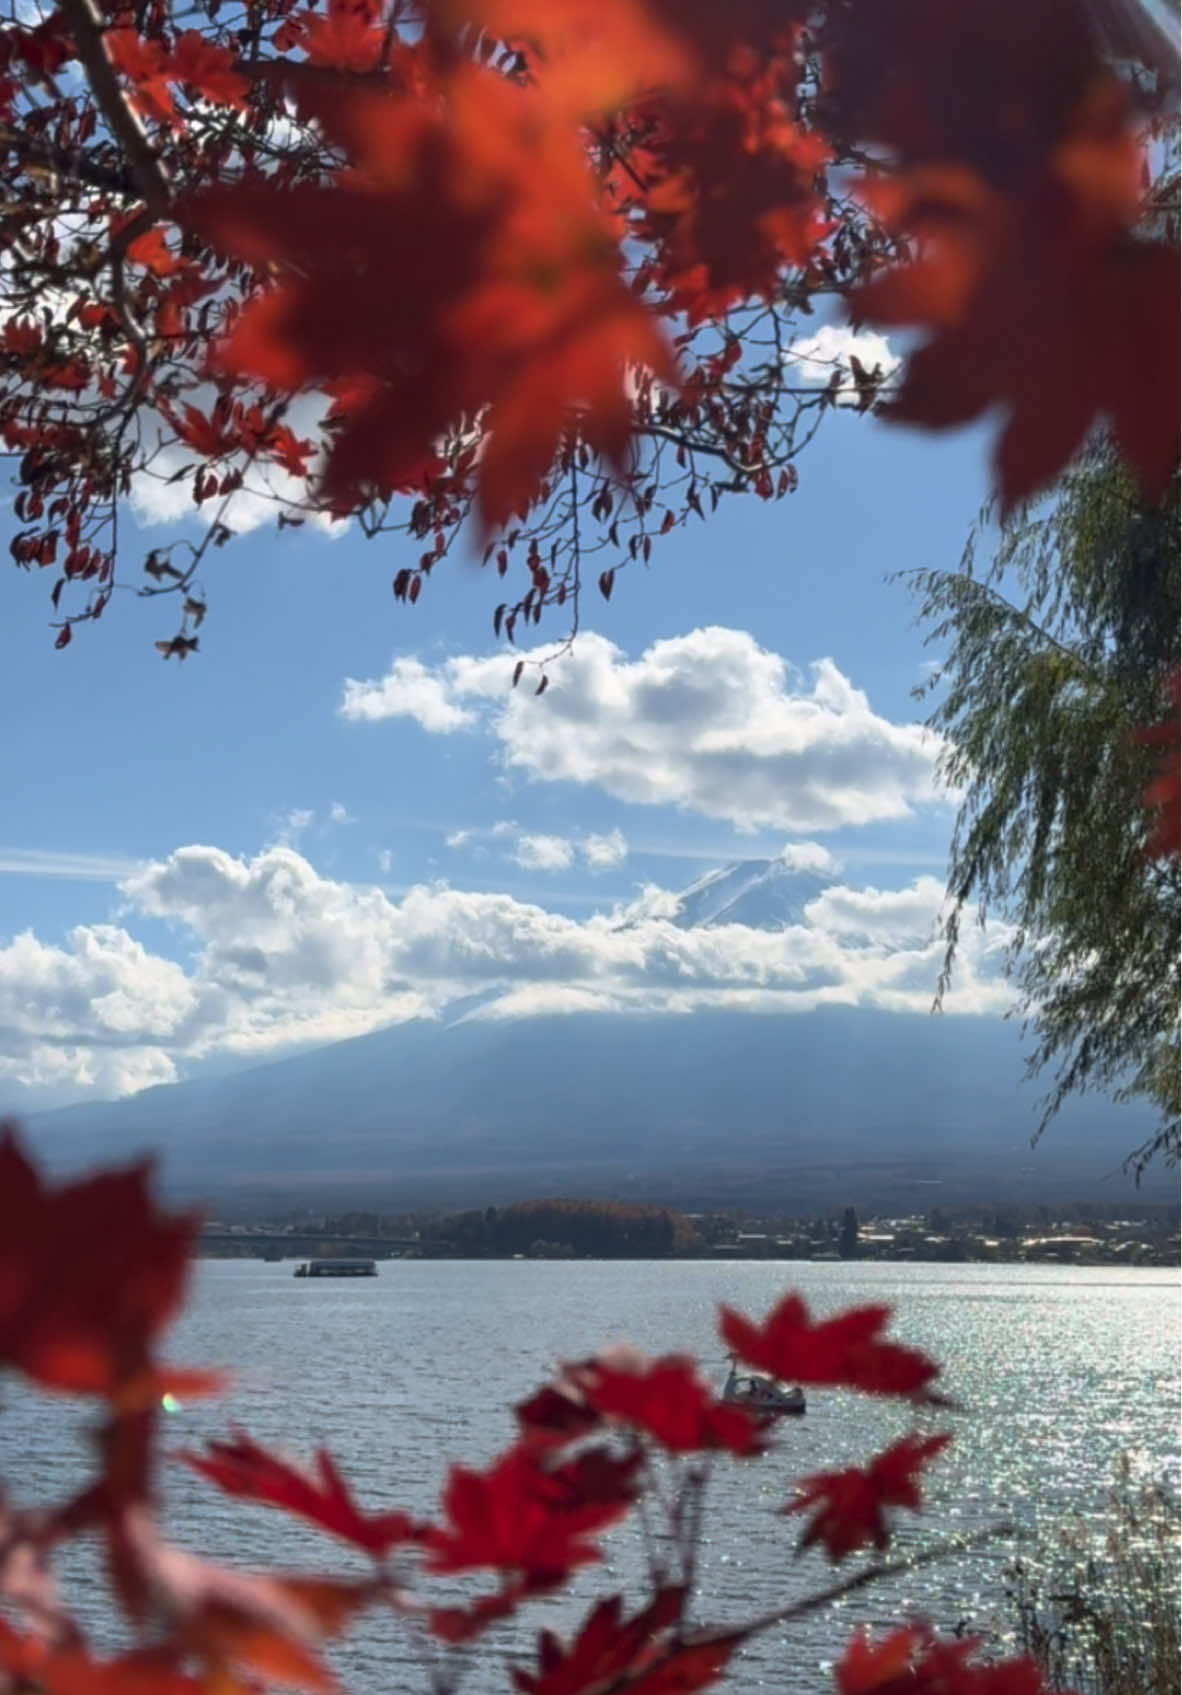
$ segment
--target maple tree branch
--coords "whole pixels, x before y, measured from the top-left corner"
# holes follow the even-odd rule
[[[1003,1522],[980,1531],[953,1538],[891,1562],[879,1561],[827,1587],[763,1613],[745,1623],[697,1631],[686,1637],[678,1633],[661,1656],[644,1664],[644,1679],[658,1676],[662,1667],[675,1661],[689,1643],[695,1650],[715,1644],[728,1644],[736,1648],[757,1634],[825,1609],[846,1596],[879,1581],[911,1572],[952,1556],[982,1546],[999,1537],[1016,1535],[1016,1526]],[[620,1695],[637,1681],[634,1667],[629,1667],[600,1687],[599,1695]]]
[[[116,454],[149,375],[150,365],[147,341],[131,310],[126,294],[125,262],[129,245],[149,228],[154,220],[151,210],[146,210],[132,217],[113,242],[109,257],[112,282],[112,304],[137,359],[136,366],[122,395],[100,411],[94,420],[95,426],[122,412],[123,417],[115,439]]]
[[[687,1595],[692,1594],[697,1580],[698,1555],[700,1548],[704,1517],[705,1501],[711,1466],[711,1459],[708,1453],[699,1467],[690,1468],[687,1477],[687,1484],[690,1491],[689,1498],[688,1525],[685,1551],[683,1555],[682,1579]]]
[[[720,459],[736,477],[744,479],[754,478],[768,467],[763,460],[751,465],[746,465],[736,459],[722,444],[696,440],[687,432],[683,433],[670,426],[650,421],[637,426],[636,433],[656,439],[668,441],[677,446],[684,446],[689,451]]]
[[[106,51],[103,37],[105,26],[93,0],[62,0],[61,9],[74,37],[75,45],[97,103],[128,159],[128,167],[139,191],[151,211],[159,216],[166,208],[169,200],[169,186],[158,158],[140,122],[127,101]]]
[[[573,568],[571,624],[568,639],[572,644],[579,631],[581,587],[581,560],[582,550],[579,514],[577,471],[575,460],[572,455],[571,468],[572,532],[572,564]]]
[[[878,1581],[912,1572],[960,1553],[972,1551],[1002,1537],[1011,1537],[1017,1534],[1017,1527],[1010,1522],[1001,1522],[982,1530],[955,1537],[914,1553],[889,1562],[880,1561],[801,1599],[770,1610],[738,1629],[738,1634],[745,1638],[824,1609],[847,1595]],[[737,1633],[734,1628],[713,1633],[714,1639],[724,1639]]]
[[[91,187],[128,197],[136,197],[139,193],[136,183],[128,173],[109,168],[76,151],[64,150],[51,143],[5,124],[0,124],[0,146],[19,151],[30,163],[42,165],[66,178],[72,178]]]

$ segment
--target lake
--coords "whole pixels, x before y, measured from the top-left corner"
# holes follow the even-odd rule
[[[236,1383],[219,1403],[182,1409],[167,1426],[172,1446],[190,1445],[239,1423],[259,1440],[307,1457],[321,1443],[331,1448],[364,1505],[430,1514],[449,1462],[484,1463],[512,1437],[509,1408],[551,1373],[554,1363],[624,1337],[647,1350],[696,1352],[719,1384],[726,1370],[714,1323],[720,1300],[758,1316],[791,1287],[823,1315],[871,1299],[896,1307],[892,1334],[940,1359],[958,1415],[919,1414],[924,1429],[955,1428],[956,1442],[932,1469],[924,1517],[905,1516],[895,1547],[906,1549],[1002,1521],[1102,1535],[1106,1497],[1121,1455],[1132,1454],[1149,1475],[1178,1477],[1179,1276],[1161,1269],[746,1262],[384,1262],[375,1280],[294,1280],[291,1264],[207,1260],[196,1267],[193,1299],[169,1351],[179,1361],[232,1367]],[[822,1585],[830,1570],[818,1555],[793,1558],[796,1523],[777,1514],[796,1475],[863,1461],[910,1426],[906,1409],[848,1394],[811,1392],[807,1416],[788,1422],[771,1457],[716,1467],[700,1568],[699,1618],[718,1624]],[[734,1683],[795,1693],[833,1687],[825,1672],[853,1627],[922,1612],[942,1628],[1002,1629],[1005,1545],[908,1574],[750,1647]],[[336,1543],[266,1510],[231,1502],[179,1466],[167,1470],[166,1495],[173,1534],[188,1546],[243,1565],[350,1566]],[[496,1634],[469,1672],[464,1690],[508,1689],[506,1656],[526,1657],[534,1628],[569,1629],[590,1596],[624,1585],[637,1598],[641,1556],[635,1530],[627,1525],[607,1539],[607,1564],[580,1577],[576,1596],[538,1604]],[[17,1393],[0,1416],[0,1468],[17,1498],[61,1492],[64,1462],[77,1462],[84,1436],[59,1404]],[[427,1679],[401,1626],[388,1616],[365,1621],[334,1662],[353,1695],[427,1690]],[[70,1571],[80,1612],[95,1618],[94,1572],[84,1558]]]

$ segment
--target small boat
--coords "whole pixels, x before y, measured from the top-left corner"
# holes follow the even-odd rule
[[[789,1387],[762,1373],[738,1374],[736,1360],[732,1357],[729,1373],[722,1392],[723,1402],[739,1405],[762,1414],[796,1416],[803,1415],[806,1410],[806,1400],[803,1390],[798,1386]]]
[[[371,1259],[318,1258],[299,1264],[295,1269],[293,1275],[297,1277],[338,1277],[377,1276],[377,1266],[375,1261]]]

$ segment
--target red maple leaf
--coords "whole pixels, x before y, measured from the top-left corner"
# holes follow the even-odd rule
[[[689,1695],[718,1681],[726,1668],[739,1640],[737,1635],[704,1635],[690,1638],[672,1647],[646,1673],[628,1685],[632,1695]]]
[[[149,1368],[151,1345],[180,1307],[198,1221],[193,1216],[160,1214],[150,1200],[146,1165],[46,1188],[9,1130],[0,1140],[0,1364],[15,1367],[49,1388],[116,1397],[140,1385]]]
[[[615,112],[642,92],[687,87],[696,74],[692,58],[676,35],[658,24],[648,0],[509,0],[433,0],[429,8],[433,19],[449,27],[461,41],[476,21],[489,36],[511,44],[527,66],[531,80],[541,90],[548,108],[574,121]]]
[[[167,56],[159,41],[142,38],[134,28],[120,26],[106,30],[103,39],[106,52],[113,67],[127,78],[133,87],[133,103],[142,114],[162,124],[170,125],[178,118],[168,81]]]
[[[104,1661],[94,1659],[82,1644],[54,1645],[43,1636],[21,1635],[0,1619],[0,1668],[10,1674],[15,1688],[37,1689],[43,1695],[208,1695],[208,1684],[179,1670],[164,1649],[139,1650]]]
[[[228,429],[224,407],[218,407],[212,416],[208,416],[195,406],[185,403],[182,418],[165,402],[161,401],[158,408],[185,444],[204,457],[214,459],[225,456],[241,446],[238,436]]]
[[[271,425],[260,443],[262,450],[290,475],[297,478],[305,478],[308,472],[308,462],[315,452],[315,445],[312,441],[297,437],[292,429],[284,423],[276,423]]]
[[[739,301],[773,294],[787,266],[806,264],[818,251],[827,230],[816,182],[831,153],[823,137],[799,128],[787,115],[778,65],[714,79],[700,97],[663,113],[658,136],[645,155],[650,171],[647,189],[638,197],[642,226],[659,250],[652,277],[668,294],[669,309],[685,313],[690,324],[721,314]],[[795,74],[791,59],[783,60],[783,75]]]
[[[1058,144],[1099,69],[1094,38],[1075,0],[967,0],[951,7],[945,0],[852,0],[828,14],[819,35],[828,75],[821,103],[829,133],[882,145],[904,166],[936,161],[971,166],[997,188],[1015,184]]]
[[[926,1625],[911,1625],[898,1630],[874,1644],[865,1632],[858,1632],[851,1640],[835,1674],[839,1695],[1044,1695],[1045,1687],[1039,1667],[1027,1657],[984,1664],[971,1663],[979,1644],[970,1638],[947,1643],[936,1640]]]
[[[431,1608],[426,1614],[428,1627],[433,1635],[452,1646],[465,1645],[477,1639],[489,1625],[510,1615],[522,1601],[531,1597],[531,1586],[527,1583],[513,1585],[478,1599],[469,1606],[451,1606]]]
[[[548,1631],[539,1635],[537,1671],[513,1670],[514,1681],[521,1695],[589,1695],[590,1691],[623,1688],[646,1695],[687,1695],[718,1680],[736,1646],[733,1636],[677,1637],[686,1599],[684,1589],[671,1587],[660,1590],[649,1607],[630,1619],[622,1618],[622,1598],[616,1595],[597,1604],[568,1648]]]
[[[883,1550],[890,1540],[883,1509],[892,1506],[920,1509],[919,1473],[922,1467],[944,1449],[952,1437],[947,1433],[925,1438],[913,1432],[880,1454],[867,1469],[853,1467],[837,1472],[818,1473],[801,1479],[797,1497],[783,1511],[792,1512],[814,1511],[800,1538],[801,1550],[820,1540],[834,1563],[869,1542]]]
[[[163,232],[158,225],[153,227],[132,241],[127,248],[127,258],[143,265],[156,276],[167,276],[183,268],[183,261],[168,248]]]
[[[620,249],[608,219],[596,209],[594,185],[570,125],[561,125],[536,91],[516,87],[492,72],[462,65],[428,95],[417,89],[396,96],[295,85],[304,108],[348,154],[352,164],[332,185],[285,188],[258,180],[195,194],[178,209],[182,224],[280,280],[248,303],[220,354],[224,368],[257,376],[279,391],[328,386],[337,396],[334,442],[325,471],[324,500],[345,511],[368,491],[413,488],[438,464],[438,440],[463,419],[481,418],[486,439],[477,470],[482,515],[492,524],[529,505],[567,430],[575,428],[593,449],[621,459],[630,436],[627,367],[640,363],[673,380],[673,361],[658,325],[622,281]]]
[[[725,6],[714,0],[649,0],[649,10],[674,34],[694,49],[706,71],[710,72],[734,59],[736,47],[753,51],[761,57],[791,50],[805,7],[786,5],[783,0],[733,0]]]
[[[1129,131],[1125,98],[1115,79],[1098,80],[1068,130],[1050,155],[1040,155],[1022,180],[997,188],[970,167],[941,163],[917,166],[869,194],[888,226],[920,244],[920,256],[875,278],[856,293],[851,307],[855,318],[879,325],[924,327],[930,337],[910,358],[901,387],[881,415],[937,430],[964,424],[997,406],[1006,419],[994,454],[999,485],[1007,509],[1046,486],[1071,459],[1097,420],[1105,420],[1151,500],[1162,494],[1178,461],[1178,248],[1133,233],[1140,210],[1140,153]]]
[[[374,71],[391,50],[385,27],[380,23],[381,8],[371,0],[329,0],[324,13],[311,9],[293,14],[281,27],[275,38],[277,47],[285,51],[298,44],[303,48],[311,64],[335,70],[363,74]]]
[[[230,1495],[276,1507],[307,1520],[375,1556],[382,1557],[391,1548],[419,1538],[424,1530],[402,1512],[367,1514],[360,1510],[328,1451],[318,1450],[311,1476],[266,1451],[243,1431],[236,1431],[231,1442],[210,1441],[207,1454],[183,1452],[177,1457]]]
[[[338,1635],[380,1590],[374,1583],[275,1575],[257,1576],[220,1567],[161,1541],[144,1512],[125,1513],[120,1532],[127,1579],[124,1600],[135,1618],[151,1617],[165,1628],[165,1645],[177,1664],[200,1663],[212,1687],[239,1689],[235,1674],[241,1670],[263,1681],[329,1692],[337,1687],[318,1654],[325,1639]]]
[[[624,1517],[636,1499],[635,1473],[639,1458],[618,1459],[602,1450],[591,1450],[564,1464],[552,1467],[530,1446],[510,1448],[483,1474],[458,1466],[451,1470],[442,1501],[448,1522],[425,1537],[431,1569],[442,1574],[488,1567],[523,1573],[532,1584],[544,1586],[560,1580],[577,1566],[599,1560],[600,1551],[588,1538]]]
[[[698,1374],[691,1360],[678,1356],[667,1356],[650,1361],[626,1350],[566,1368],[566,1379],[592,1411],[627,1425],[648,1436],[674,1454],[723,1449],[739,1456],[753,1456],[763,1450],[763,1426],[746,1409],[721,1403]]]
[[[179,34],[165,63],[165,74],[174,81],[196,89],[206,98],[216,103],[242,107],[249,85],[235,68],[235,56],[229,48],[210,41],[198,30],[186,30]]]
[[[783,1380],[824,1387],[846,1387],[870,1393],[934,1400],[928,1388],[940,1368],[921,1352],[880,1339],[892,1311],[888,1306],[868,1306],[849,1310],[832,1319],[813,1324],[803,1298],[790,1294],[773,1309],[761,1327],[726,1306],[721,1309],[720,1331],[728,1346],[748,1364]]]
[[[546,1385],[516,1407],[515,1412],[525,1440],[561,1445],[572,1442],[598,1428],[602,1421],[598,1412],[590,1406],[570,1380],[565,1378],[558,1383]]]

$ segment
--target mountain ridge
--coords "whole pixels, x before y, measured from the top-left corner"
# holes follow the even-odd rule
[[[1110,1173],[1146,1133],[1142,1114],[1098,1100],[1076,1102],[1033,1153],[1035,1091],[1020,1084],[1020,1057],[1013,1029],[997,1020],[928,1018],[854,1008],[821,1008],[793,1014],[709,1010],[683,1014],[576,1013],[517,1019],[468,1017],[454,1023],[418,1020],[220,1077],[162,1086],[114,1103],[84,1103],[28,1120],[34,1146],[59,1169],[158,1149],[169,1188],[185,1195],[362,1193],[425,1203],[478,1203],[560,1190],[693,1202],[779,1198],[820,1205],[874,1179],[875,1194],[899,1198],[926,1184],[941,1186],[941,1198],[1091,1198],[1124,1190]]]
[[[303,1194],[399,1204],[479,1204],[561,1191],[702,1205],[776,1202],[784,1210],[851,1203],[908,1208],[920,1200],[1097,1199],[1132,1188],[1112,1174],[1149,1132],[1148,1114],[1091,1097],[1069,1103],[1037,1151],[1030,1148],[1038,1090],[1024,1082],[1018,1031],[1003,1019],[948,1014],[938,1018],[859,1005],[821,1005],[805,1011],[700,1007],[692,1011],[578,1011],[505,1017],[488,991],[454,1002],[442,1017],[418,1019],[254,1065],[225,1067],[113,1102],[87,1102],[32,1116],[28,1129],[39,1152],[60,1169],[156,1150],[171,1192],[208,1198],[292,1198]],[[736,924],[778,931],[800,922],[808,902],[834,882],[828,872],[783,860],[749,860],[707,872],[675,897],[667,917],[684,928]]]

